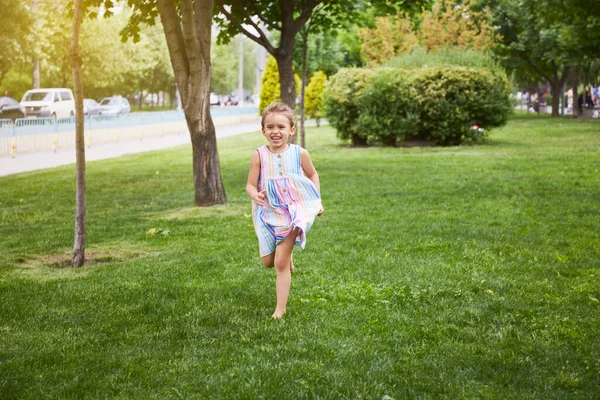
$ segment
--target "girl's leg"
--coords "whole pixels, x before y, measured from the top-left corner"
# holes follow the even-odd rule
[[[281,242],[277,246],[275,254],[276,284],[277,303],[275,311],[272,316],[274,318],[281,318],[285,314],[287,302],[291,285],[291,263],[293,248],[298,231],[298,229],[295,229]]]
[[[275,252],[272,253],[266,256],[261,257],[261,259],[266,268],[273,268],[275,264],[274,262],[275,258]]]

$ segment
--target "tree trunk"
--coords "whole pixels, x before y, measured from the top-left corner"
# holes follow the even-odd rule
[[[305,125],[304,127],[305,119],[305,93],[307,77],[307,56],[308,36],[309,32],[307,29],[302,32],[302,41],[303,45],[302,54],[302,75],[301,90],[300,111],[300,115],[301,119],[300,122],[301,144],[302,148],[306,148],[305,137]]]
[[[80,28],[83,10],[83,0],[75,0],[71,46],[71,57],[73,78],[76,116],[76,211],[74,241],[74,246],[72,254],[72,267],[79,267],[83,266],[85,259],[86,214],[86,178],[84,128],[83,97],[83,89],[81,67],[81,61],[79,53],[79,42]]]
[[[211,70],[210,55],[213,0],[180,0],[180,15],[171,0],[158,0],[158,7],[178,88],[192,143],[195,196],[195,206],[207,206],[226,203],[227,199],[222,181],[217,146],[215,128],[210,113],[210,86]]]
[[[38,15],[38,0],[32,0],[31,5],[31,10],[35,25],[33,30],[34,38],[32,66],[32,89],[39,89],[40,87],[39,57],[40,51],[40,46],[39,44],[40,40],[39,35],[41,35],[41,30],[40,26],[41,20]]]
[[[583,74],[584,78],[583,85],[583,90],[582,94],[583,98],[581,113],[584,119],[584,121],[587,120],[587,115],[585,111],[586,105],[586,89],[588,86],[588,75],[590,67],[589,62],[584,68]]]
[[[556,117],[560,116],[559,111],[560,97],[569,71],[569,67],[563,67],[562,71],[559,72],[558,69],[555,69],[553,79],[548,81],[551,86],[552,98],[552,117]]]
[[[551,85],[552,99],[552,112],[551,116],[554,117],[558,117],[559,115],[559,102],[561,94],[564,81],[559,84]]]
[[[294,110],[295,108],[295,84],[293,66],[293,62],[292,51],[288,52],[284,52],[277,57],[279,75],[280,89],[281,100]]]
[[[580,115],[578,101],[578,90],[579,78],[580,68],[579,66],[571,68],[569,76],[569,82],[572,86],[573,96],[573,117],[577,117]]]
[[[281,101],[289,106],[294,112],[296,108],[295,99],[295,85],[293,65],[292,51],[286,52],[282,52],[276,57],[278,65]],[[290,138],[290,143],[297,143],[296,134]]]
[[[193,158],[194,181],[195,191],[195,206],[207,206],[226,203],[227,199],[223,185],[220,170],[215,128],[208,109],[200,115],[196,114],[197,118],[189,118],[186,112],[186,118],[191,135]]]
[[[40,87],[40,80],[39,61],[39,57],[35,54],[33,58],[32,80],[32,88],[35,89],[39,89]]]

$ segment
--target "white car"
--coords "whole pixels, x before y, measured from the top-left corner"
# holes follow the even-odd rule
[[[93,99],[84,99],[84,115],[87,116],[99,115],[100,113],[100,105]]]
[[[33,89],[26,92],[20,104],[24,109],[27,117],[48,117],[61,118],[75,116],[75,106],[73,94],[71,90],[66,88],[48,88],[46,89]]]
[[[106,116],[118,116],[129,113],[131,110],[130,104],[126,98],[119,96],[115,96],[111,97],[106,97],[101,100],[100,105],[100,114]]]

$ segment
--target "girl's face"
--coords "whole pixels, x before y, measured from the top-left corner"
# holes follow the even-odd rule
[[[291,126],[289,119],[283,114],[273,113],[266,115],[262,131],[269,144],[269,146],[272,151],[283,150],[287,145],[289,138],[295,134],[295,128]]]

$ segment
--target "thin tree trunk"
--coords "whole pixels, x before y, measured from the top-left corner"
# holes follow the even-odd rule
[[[551,86],[552,96],[552,112],[551,116],[554,117],[558,117],[559,115],[559,102],[562,90],[562,83],[559,85],[553,85]]]
[[[79,42],[80,28],[83,10],[83,0],[75,0],[74,9],[73,25],[71,47],[71,56],[76,114],[76,168],[77,172],[76,179],[76,209],[74,246],[72,254],[72,267],[79,267],[83,266],[85,258],[86,216],[86,179],[85,156],[83,104],[83,89],[81,67],[81,61],[79,53]]]
[[[578,89],[579,79],[580,67],[573,67],[570,71],[569,82],[572,86],[573,96],[573,117],[578,117],[580,114],[579,110],[578,95]]]
[[[32,80],[32,88],[35,89],[39,89],[40,87],[40,78],[39,61],[39,57],[35,54],[33,58]]]
[[[582,94],[583,98],[582,105],[581,113],[585,121],[587,118],[587,114],[585,110],[586,108],[586,89],[588,86],[588,75],[590,67],[589,64],[584,67],[584,75],[583,90]]]
[[[555,70],[554,79],[549,82],[551,86],[552,98],[552,111],[551,116],[556,117],[560,116],[559,111],[560,97],[568,74],[569,68],[567,67],[563,67],[562,71]]]
[[[41,20],[38,15],[38,0],[31,0],[31,10],[35,25],[33,30],[34,38],[32,66],[32,88],[36,89],[40,88],[39,56],[40,50],[39,39],[41,38],[37,37],[41,34],[41,28],[40,26]]]
[[[305,93],[307,77],[307,45],[309,31],[306,28],[302,33],[303,52],[302,55],[302,75],[301,90],[300,113],[301,119],[300,123],[301,141],[301,146],[306,149],[305,136]]]

